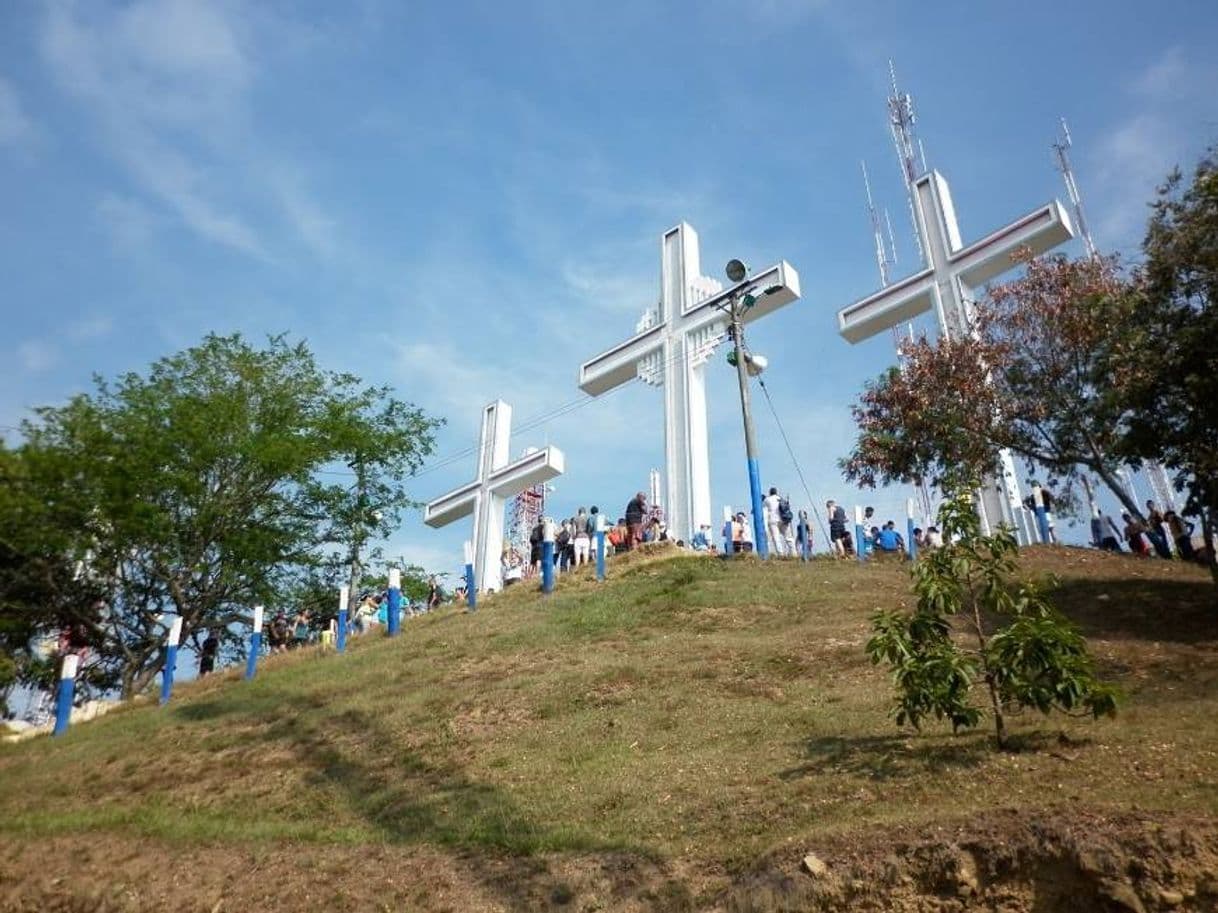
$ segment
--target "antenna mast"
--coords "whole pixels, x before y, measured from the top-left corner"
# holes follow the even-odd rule
[[[911,94],[898,91],[894,62],[890,59],[889,63],[891,86],[891,93],[887,100],[890,129],[901,167],[906,188],[915,241],[918,247],[920,260],[925,264],[925,257],[918,228],[914,190],[914,181],[926,169],[924,150],[913,129],[916,121]]]
[[[1060,118],[1061,134],[1052,145],[1072,206],[1078,229],[1089,258],[1097,257],[1097,250],[1085,217],[1081,195],[1076,182],[1069,156],[1069,151],[1072,146],[1071,136],[1065,118]]]
[[[867,203],[868,212],[872,228],[876,259],[882,285],[886,287],[890,284],[890,262],[885,245],[880,218],[874,204],[865,160],[860,162]]]
[[[1088,257],[1094,259],[1099,255],[1085,215],[1081,194],[1078,188],[1068,151],[1072,148],[1072,138],[1064,116],[1060,120],[1061,130],[1060,135],[1052,145],[1062,177],[1070,199],[1078,230]],[[1158,506],[1162,509],[1176,510],[1175,493],[1165,467],[1157,461],[1145,462],[1143,467]],[[1133,497],[1132,474],[1127,472],[1124,478],[1127,487]]]

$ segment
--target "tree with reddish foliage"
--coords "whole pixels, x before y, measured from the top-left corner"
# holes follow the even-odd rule
[[[1114,258],[1073,260],[1056,256],[1030,261],[1024,276],[994,288],[975,308],[972,332],[964,337],[912,342],[903,348],[904,362],[867,387],[852,410],[860,431],[854,450],[841,464],[847,478],[869,486],[898,482],[942,483],[949,473],[981,478],[994,474],[998,449],[1005,447],[1063,479],[1071,479],[1081,466],[1099,476],[1132,515],[1141,516],[1138,505],[1130,498],[1115,474],[1122,461],[1108,392],[1111,359],[1122,347],[1121,335],[1138,300]]]

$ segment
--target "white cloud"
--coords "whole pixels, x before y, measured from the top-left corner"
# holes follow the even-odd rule
[[[24,370],[33,373],[40,373],[48,370],[56,365],[59,360],[59,354],[55,347],[48,343],[40,340],[27,340],[19,345],[17,351],[18,360]]]
[[[1169,49],[1157,60],[1135,75],[1131,85],[1133,93],[1156,101],[1186,89],[1190,68],[1182,50],[1178,46]]]
[[[1218,80],[1218,70],[1213,64],[1190,61],[1179,48],[1170,48],[1132,77],[1126,87],[1128,117],[1108,129],[1100,138],[1087,170],[1096,175],[1094,197],[1097,201],[1094,230],[1101,249],[1132,250],[1141,240],[1149,213],[1148,207],[1156,188],[1176,165],[1187,169],[1201,150],[1195,146],[1198,108],[1218,114],[1218,102],[1208,88]]]
[[[302,30],[272,18],[268,12],[212,0],[141,0],[116,10],[64,2],[50,4],[43,24],[40,53],[56,81],[97,122],[97,138],[149,201],[155,201],[198,237],[269,263],[280,259],[271,249],[280,245],[271,229],[285,222],[295,239],[327,257],[336,247],[334,222],[309,194],[299,169],[268,150],[251,110],[250,92],[261,64],[285,46],[298,47]],[[119,244],[141,243],[159,222],[118,193],[111,193],[99,210],[102,218],[113,223]]]
[[[34,137],[36,132],[33,123],[26,114],[16,91],[8,81],[0,76],[0,145],[18,145],[28,141]]]
[[[133,250],[142,248],[149,242],[159,221],[158,217],[140,201],[128,196],[107,192],[102,195],[95,208],[95,213],[110,241],[120,249]]]
[[[66,329],[67,336],[72,340],[80,342],[98,339],[109,334],[113,328],[113,319],[105,315],[97,315],[93,316],[82,317],[69,323]]]

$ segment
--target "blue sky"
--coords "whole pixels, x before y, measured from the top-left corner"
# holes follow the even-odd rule
[[[816,499],[869,500],[891,515],[906,493],[853,494],[834,465],[853,439],[848,406],[862,384],[894,359],[888,336],[852,347],[836,336],[835,310],[878,287],[858,165],[863,158],[897,231],[898,275],[914,270],[915,254],[884,107],[890,56],[916,105],[928,162],[949,178],[966,243],[1064,192],[1048,148],[1063,114],[1072,124],[1077,174],[1100,247],[1136,253],[1153,187],[1174,163],[1189,166],[1218,134],[1218,6],[1188,2],[882,4],[828,0],[707,0],[701,3],[253,3],[149,0],[133,3],[16,2],[0,6],[0,343],[7,368],[0,392],[0,427],[88,386],[90,375],[136,369],[213,331],[304,336],[327,366],[355,371],[448,420],[437,447],[441,457],[473,445],[481,405],[498,396],[514,404],[517,423],[577,399],[578,364],[625,337],[658,294],[660,233],[683,219],[698,229],[707,274],[735,255],[759,267],[783,257],[800,270],[804,299],[753,325],[749,344],[772,360],[766,379]],[[595,502],[616,514],[662,459],[661,395],[638,382],[513,439],[513,450],[549,441],[566,450],[568,469],[551,498],[557,513]],[[747,491],[734,374],[718,356],[709,369],[713,502],[743,504]],[[432,532],[413,514],[390,543],[390,551],[437,569],[455,569],[468,524]],[[806,500],[773,420],[759,397],[756,415],[764,479]],[[468,479],[472,455],[420,476],[412,493],[424,500]]]

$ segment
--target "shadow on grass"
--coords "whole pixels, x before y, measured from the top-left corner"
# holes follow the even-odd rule
[[[865,776],[876,781],[930,774],[952,768],[966,768],[978,766],[994,750],[988,737],[980,734],[954,737],[951,742],[933,741],[917,736],[900,736],[824,737],[808,739],[804,744],[804,762],[777,774],[781,779],[789,781],[812,775],[842,773]]]
[[[1125,579],[1115,580],[1069,580],[1050,592],[1055,605],[1077,623],[1085,637],[1092,638],[1142,640],[1190,644],[1218,640],[1218,614],[1213,583],[1207,580]]]
[[[643,848],[600,839],[574,823],[541,821],[503,788],[472,779],[455,760],[431,760],[407,748],[369,712],[354,710],[334,713],[319,699],[297,700],[294,715],[258,716],[266,722],[261,740],[288,749],[310,770],[315,785],[332,788],[355,814],[391,842],[448,847],[464,852],[469,876],[498,897],[507,909],[523,911],[547,909],[572,888],[538,853],[575,852],[593,854],[603,870],[623,891],[638,883],[644,872],[655,874],[658,861]]]

